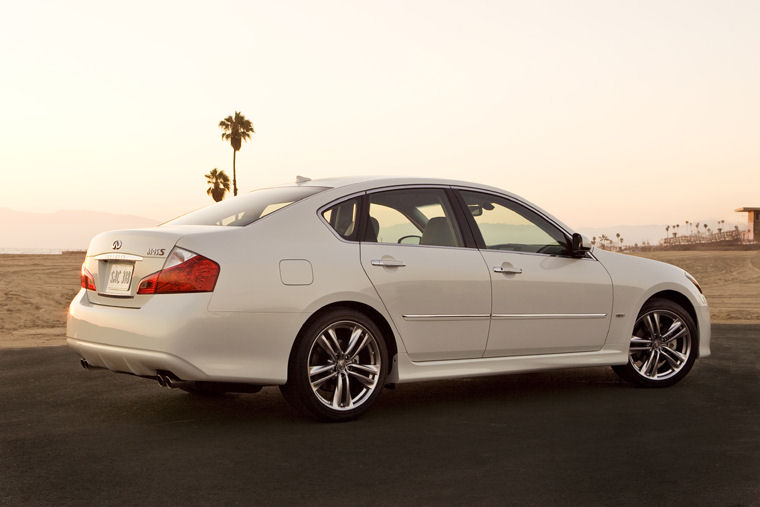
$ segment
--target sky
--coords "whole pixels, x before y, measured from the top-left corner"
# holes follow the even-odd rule
[[[382,1],[101,2],[87,1],[45,2],[30,0],[0,3],[0,207],[22,211],[91,210],[142,216],[163,220],[211,203],[203,175],[215,167],[232,174],[232,148],[220,139],[219,120],[239,110],[252,121],[257,132],[237,155],[238,184],[242,192],[291,181],[299,174],[314,178],[347,175],[410,175],[462,179],[501,187],[527,198],[576,228],[725,219],[739,223],[747,219],[733,209],[760,204],[760,2],[752,1]]]

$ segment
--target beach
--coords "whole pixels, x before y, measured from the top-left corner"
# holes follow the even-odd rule
[[[60,255],[0,255],[0,348],[16,348],[64,345],[67,307],[80,288],[80,268],[84,258],[84,252],[65,252]],[[750,251],[668,251],[646,252],[636,254],[677,265],[689,271],[701,284],[710,305],[713,322],[732,323],[760,323],[760,250]]]
[[[73,252],[57,255],[0,255],[0,348],[14,348],[65,345],[65,331],[67,310],[69,304],[80,288],[80,269],[85,256],[84,252]]]

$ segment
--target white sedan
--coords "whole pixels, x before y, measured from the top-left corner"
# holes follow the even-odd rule
[[[103,368],[158,380],[163,385],[198,392],[255,391],[266,385],[278,385],[289,402],[323,420],[343,420],[357,417],[373,404],[386,384],[609,364],[627,381],[653,387],[673,385],[688,373],[697,357],[710,355],[710,323],[707,303],[696,280],[684,270],[667,264],[592,248],[586,239],[537,206],[498,188],[458,181],[415,178],[339,178],[313,181],[299,177],[296,184],[259,190],[209,206],[153,228],[102,233],[91,241],[81,273],[81,289],[69,307],[67,343],[79,353],[84,367]]]

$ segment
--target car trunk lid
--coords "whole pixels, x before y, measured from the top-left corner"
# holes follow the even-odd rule
[[[218,228],[211,226],[177,226],[141,229],[109,231],[99,234],[91,240],[83,266],[93,275],[96,291],[87,290],[89,301],[95,304],[132,308],[140,308],[154,295],[146,294],[137,294],[138,287],[142,279],[162,269],[170,252],[180,238],[186,235]]]

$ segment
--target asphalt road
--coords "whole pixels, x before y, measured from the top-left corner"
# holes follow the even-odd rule
[[[321,424],[294,415],[275,387],[259,393],[206,398],[161,388],[155,382],[104,371],[84,371],[76,355],[64,347],[0,351],[0,504],[5,505],[284,505],[442,505],[508,504],[533,505],[760,505],[760,326],[715,325],[713,356],[698,362],[688,378],[671,389],[637,389],[620,382],[607,367],[404,385],[384,392],[377,405],[361,420],[340,424]]]

